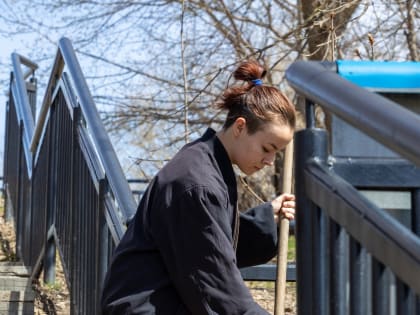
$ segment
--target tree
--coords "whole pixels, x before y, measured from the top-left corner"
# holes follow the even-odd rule
[[[229,74],[240,60],[251,57],[259,60],[271,71],[266,81],[281,88],[293,98],[293,93],[284,80],[284,70],[296,59],[328,60],[361,58],[368,59],[418,60],[419,42],[417,33],[419,21],[418,10],[419,3],[414,0],[398,1],[380,0],[373,2],[357,0],[350,1],[330,0],[251,0],[179,0],[99,1],[5,0],[0,18],[9,26],[2,34],[11,35],[24,32],[34,34],[34,40],[41,44],[28,43],[29,50],[22,52],[35,61],[49,60],[45,69],[50,66],[55,44],[60,36],[69,34],[77,51],[96,101],[102,112],[103,118],[114,138],[126,144],[128,135],[136,151],[130,150],[132,169],[149,177],[188,139],[195,137],[208,125],[220,126],[224,116],[210,107],[229,81]],[[260,190],[260,176],[246,179],[257,194],[265,198],[282,188]],[[274,173],[281,174],[279,162]],[[272,170],[266,177],[274,175]]]

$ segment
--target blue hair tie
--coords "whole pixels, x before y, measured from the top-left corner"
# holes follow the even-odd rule
[[[264,82],[260,79],[255,79],[250,81],[256,86],[261,86],[263,83]]]

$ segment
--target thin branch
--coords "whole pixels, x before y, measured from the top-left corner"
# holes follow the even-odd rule
[[[188,121],[188,112],[189,108],[188,95],[188,89],[187,72],[185,60],[185,50],[184,29],[184,25],[185,5],[185,1],[183,0],[182,1],[181,25],[180,35],[181,41],[181,51],[182,67],[183,71],[184,93],[184,130],[185,143],[188,143],[188,136],[189,132]]]

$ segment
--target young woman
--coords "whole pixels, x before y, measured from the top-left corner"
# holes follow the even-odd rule
[[[239,268],[268,262],[276,253],[277,239],[277,218],[281,215],[293,220],[295,206],[294,195],[284,194],[271,201],[239,214],[237,207],[237,184],[232,164],[236,164],[243,173],[250,175],[273,163],[277,152],[283,149],[292,139],[295,125],[295,110],[290,101],[276,88],[264,85],[261,81],[266,72],[256,61],[248,61],[240,65],[234,73],[234,78],[246,83],[226,90],[218,106],[228,111],[223,129],[217,132],[209,128],[201,138],[183,147],[159,172],[150,184],[139,205],[136,215],[115,251],[113,259],[105,281],[102,299],[102,314],[159,314],[163,315],[190,314],[198,315],[211,314],[268,314],[253,299],[242,279]]]

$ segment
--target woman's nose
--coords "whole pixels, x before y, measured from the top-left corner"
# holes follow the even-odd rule
[[[271,166],[273,165],[275,158],[275,154],[271,154],[268,156],[264,157],[263,162],[264,165]]]

